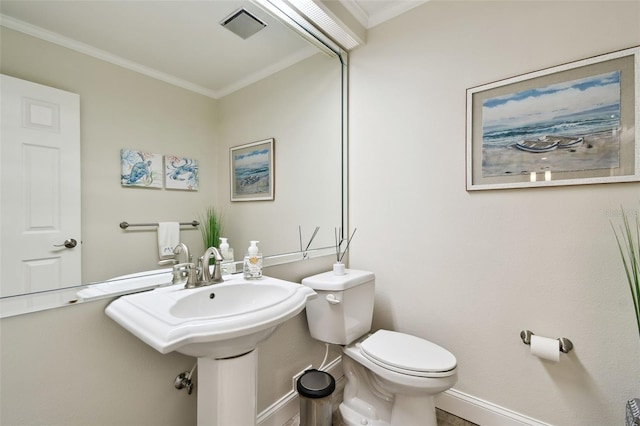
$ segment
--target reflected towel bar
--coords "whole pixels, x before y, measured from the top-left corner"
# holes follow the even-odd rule
[[[130,224],[125,221],[124,221],[119,224],[120,229],[126,229],[129,227],[136,227],[159,226],[159,224],[157,223],[150,223]],[[183,226],[192,225],[190,226],[197,227],[199,224],[199,222],[194,220],[195,221],[189,222],[180,222],[180,225]]]

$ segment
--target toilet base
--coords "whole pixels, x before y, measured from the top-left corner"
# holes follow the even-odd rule
[[[409,425],[432,426],[437,426],[434,397],[436,395],[428,392],[403,392],[395,393],[389,392],[389,388],[397,388],[398,384],[394,385],[382,379],[345,353],[342,358],[343,369],[346,380],[343,401],[339,407],[344,423],[348,426],[405,426]],[[448,388],[456,381],[453,376],[442,389],[438,388],[438,393]],[[358,355],[351,352],[354,357]],[[438,383],[442,379],[436,379]]]
[[[350,407],[342,403],[339,407],[341,418],[342,416],[342,424],[349,426],[390,426],[390,423],[386,421],[380,419],[376,420],[368,418],[362,415]]]
[[[433,426],[437,426],[437,421],[435,408],[434,397],[400,395],[396,395],[392,411],[390,425],[410,425]]]
[[[432,426],[437,426],[437,421],[434,402],[434,398],[414,397],[409,397],[401,395],[397,395],[395,399],[391,415],[391,419],[388,421],[381,419],[371,419],[363,415],[344,403],[340,404],[339,408],[344,426],[394,426],[409,425]]]

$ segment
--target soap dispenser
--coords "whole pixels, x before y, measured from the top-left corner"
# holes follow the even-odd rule
[[[230,248],[228,243],[227,238],[219,237],[220,243],[219,247],[221,256],[223,257],[223,261],[221,263],[221,271],[222,275],[227,275],[235,273],[234,253],[233,248]]]
[[[262,277],[262,255],[259,251],[257,245],[258,241],[251,241],[247,253],[244,258],[244,266],[243,270],[245,279],[258,279]]]

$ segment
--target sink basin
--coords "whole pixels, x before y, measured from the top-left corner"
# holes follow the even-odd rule
[[[297,289],[291,286],[276,285],[269,283],[260,284],[245,282],[224,286],[217,286],[193,293],[177,301],[170,309],[170,314],[179,318],[185,318],[206,317],[210,319],[220,319],[244,313],[258,313],[266,309],[290,298]]]
[[[156,289],[152,291],[120,297],[107,307],[106,314],[143,341],[163,354],[174,351],[200,358],[224,359],[241,355],[250,352],[262,341],[268,338],[280,324],[300,313],[304,308],[308,299],[317,295],[311,288],[294,283],[269,277],[248,281],[239,276],[234,276],[223,283],[195,289],[185,289],[183,285],[175,285]]]

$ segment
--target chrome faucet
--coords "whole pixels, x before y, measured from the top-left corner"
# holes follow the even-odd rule
[[[209,247],[200,259],[200,272],[201,276],[197,286],[204,286],[222,282],[224,281],[221,275],[221,263],[223,259],[218,249],[214,247]],[[209,268],[210,260],[213,256],[214,260],[214,273],[212,278]]]
[[[172,284],[184,283],[186,288],[195,288],[223,282],[220,265],[223,259],[218,249],[214,247],[208,248],[203,255],[198,260],[198,265],[193,263],[187,245],[181,242],[174,249],[174,254],[184,253],[186,259],[184,263],[180,263],[173,266],[173,275]],[[209,268],[210,260],[214,258],[214,270],[212,278]]]

